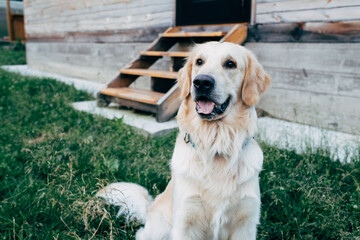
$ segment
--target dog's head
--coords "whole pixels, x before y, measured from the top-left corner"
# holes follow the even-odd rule
[[[184,67],[180,70],[178,82],[181,89],[180,97],[183,99],[190,97],[196,104],[196,112],[201,118],[211,120],[219,119],[225,116],[234,105],[239,102],[247,106],[252,106],[258,103],[260,95],[266,90],[270,83],[270,78],[265,72],[253,54],[242,46],[230,43],[208,42],[208,43],[197,45],[192,51]]]

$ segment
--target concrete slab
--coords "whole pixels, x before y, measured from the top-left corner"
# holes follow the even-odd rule
[[[96,106],[96,101],[86,101],[82,102],[76,102],[72,104],[75,109],[80,111],[84,111],[93,114],[100,115],[106,118],[111,119],[118,119],[123,118],[124,123],[133,127],[141,131],[145,135],[149,135],[153,137],[166,134],[172,132],[178,128],[177,123],[175,119],[162,123],[157,122],[153,116],[146,114],[134,113],[133,111],[120,109],[116,104],[112,104],[106,108],[100,108]]]
[[[360,136],[318,128],[306,125],[270,118],[266,117],[258,119],[258,139],[283,149],[295,150],[295,152],[300,153],[311,151],[315,151],[320,148],[329,151],[333,159],[338,159],[344,163],[349,162],[353,159],[358,159],[360,156]]]
[[[77,89],[85,91],[93,95],[94,96],[96,96],[96,93],[105,87],[105,84],[98,83],[90,81],[84,79],[67,77],[59,74],[51,73],[46,72],[30,68],[26,65],[5,65],[0,67],[11,72],[15,72],[25,76],[31,76],[45,78],[51,78],[69,85],[72,85]]]

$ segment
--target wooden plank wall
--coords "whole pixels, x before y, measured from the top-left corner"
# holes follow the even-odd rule
[[[173,21],[174,0],[154,0],[150,1],[144,0],[84,0],[80,1],[68,0],[24,0],[24,9],[26,25],[26,31],[28,35],[28,39],[35,38],[62,38],[73,33],[105,32],[104,33],[124,30],[135,29],[154,28],[171,26]],[[262,24],[271,23],[284,23],[318,21],[339,21],[360,20],[360,0],[290,0],[286,1],[282,0],[257,0],[256,23]]]
[[[68,76],[104,83],[110,81],[117,74],[122,67],[126,65],[132,60],[137,57],[138,53],[147,47],[148,43],[88,43],[66,42],[30,42],[27,42],[26,50],[27,64],[32,68],[38,69],[44,71],[57,73]],[[150,89],[150,80],[141,77],[140,81],[133,82],[133,87],[145,89]],[[157,61],[150,69],[166,69],[170,64],[168,58]]]
[[[154,0],[150,1],[144,0],[84,0],[79,1],[69,0],[24,0],[24,10],[26,18],[26,30],[29,39],[33,38],[60,38],[72,33],[101,32],[112,32],[120,30],[133,29],[139,29],[169,26],[172,24],[173,8],[173,0]]]
[[[299,22],[322,21],[328,22],[329,21],[343,21],[360,20],[360,0],[291,0],[289,1],[258,1],[256,12],[256,23],[262,24],[271,23],[284,23]]]
[[[271,75],[273,81],[271,87],[258,106],[268,112],[269,114],[279,118],[322,127],[329,129],[338,130],[350,133],[360,134],[360,120],[359,116],[360,110],[360,58],[357,56],[360,51],[360,43],[355,44],[295,43],[249,43],[245,45],[255,53],[267,72]]]
[[[295,42],[318,43],[356,43],[360,42],[360,21],[348,21],[344,22],[339,22],[329,23],[319,22],[295,23],[262,24],[262,25],[249,26],[247,42]]]
[[[53,42],[28,42],[26,47],[27,49],[27,62],[30,67],[50,72],[55,72],[69,76],[74,77],[91,80],[104,83],[108,81],[118,73],[121,67],[125,65],[137,56],[138,52],[144,49],[148,45],[145,43],[114,43],[110,44],[90,43]]]

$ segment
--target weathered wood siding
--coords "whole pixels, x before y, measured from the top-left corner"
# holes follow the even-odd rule
[[[68,0],[24,0],[24,11],[26,18],[26,30],[28,38],[55,37],[60,38],[72,33],[104,32],[109,31],[116,31],[130,29],[137,29],[163,27],[171,26],[173,21],[174,0],[154,0],[150,1],[146,0],[84,0],[80,1]],[[256,23],[306,22],[307,21],[333,21],[356,20],[360,19],[360,0],[297,0],[279,1],[257,0],[256,19]]]
[[[264,24],[265,23],[288,23],[293,22],[330,21],[341,21],[360,20],[360,0],[291,0],[289,1],[271,1],[261,2],[257,4],[256,17],[256,23]]]
[[[247,42],[295,42],[318,43],[360,43],[360,21],[348,21],[346,22],[333,22],[329,23],[319,22],[294,23],[267,24],[251,26],[249,28]]]
[[[264,96],[264,97],[258,106],[272,115],[279,118],[346,132],[360,134],[360,61],[358,54],[360,51],[360,44],[322,44],[288,43],[250,43],[245,45],[255,53],[267,72],[271,75],[273,81],[270,89]]]
[[[149,43],[109,43],[105,44],[99,43],[86,43],[62,42],[27,42],[27,62],[30,67],[44,71],[58,73],[64,75],[98,82],[105,83],[113,79],[116,74],[118,74],[120,69],[126,65],[137,56],[140,51],[145,50]],[[150,80],[141,77],[140,81],[135,81],[132,86],[146,89],[150,89]],[[150,69],[165,69],[170,66],[169,57],[158,62]]]
[[[50,42],[27,42],[27,61],[29,66],[38,69],[45,71],[58,73],[73,77],[91,80],[104,83],[110,80],[124,66],[137,56],[138,52],[144,49],[149,44],[143,43],[117,43],[111,44],[89,43],[82,43]]]
[[[155,27],[168,26],[172,25],[173,5],[173,0],[154,0],[150,1],[144,0],[83,0],[79,1],[69,0],[24,0],[24,7],[26,19],[26,31],[29,37],[60,37],[66,34],[75,33],[114,31],[128,29],[151,28]]]

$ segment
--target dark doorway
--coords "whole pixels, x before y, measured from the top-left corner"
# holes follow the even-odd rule
[[[176,0],[176,12],[175,25],[178,26],[200,25],[213,24],[240,23],[246,23],[250,22],[251,14],[251,0]]]

